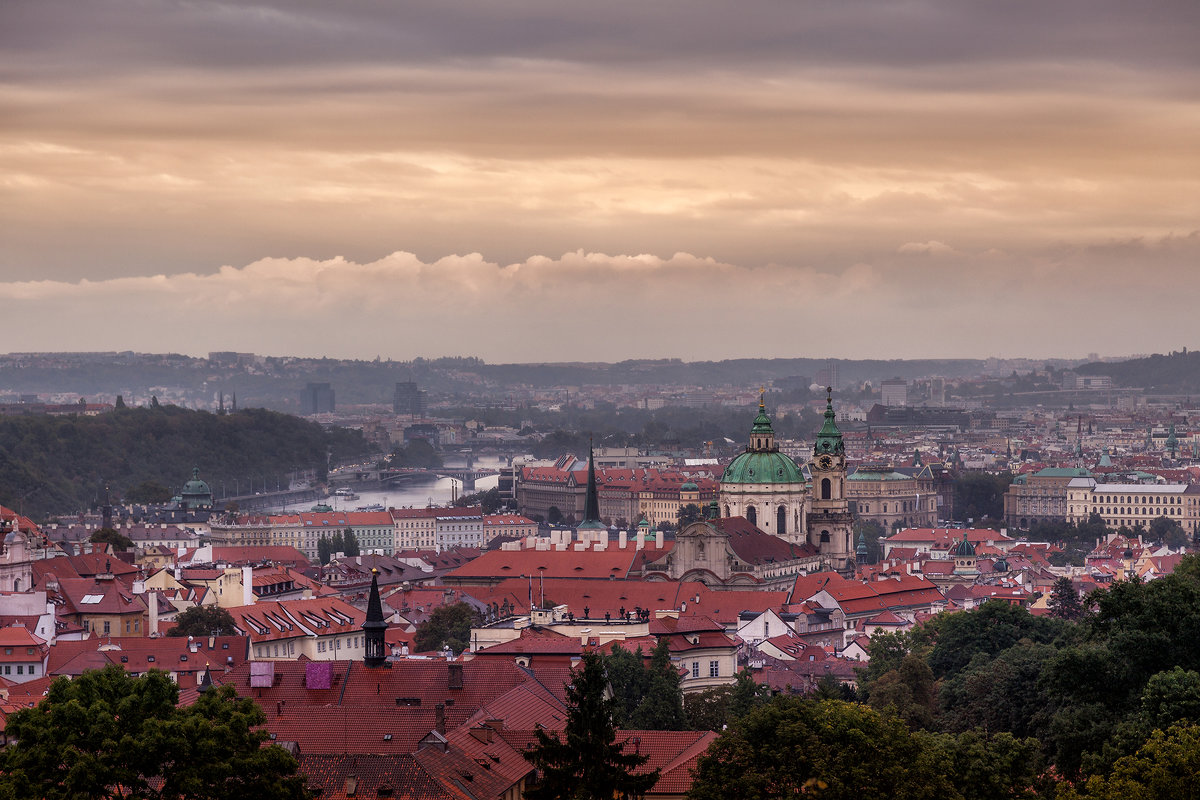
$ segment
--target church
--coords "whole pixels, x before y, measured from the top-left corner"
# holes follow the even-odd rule
[[[837,426],[829,389],[823,424],[817,435],[808,467],[813,481],[810,489],[801,466],[778,448],[762,396],[746,450],[733,459],[723,472],[718,498],[709,506],[705,519],[681,528],[670,553],[645,566],[647,579],[698,580],[714,587],[755,586],[766,589],[799,573],[833,569],[847,574],[854,570],[852,535],[853,518],[846,493],[847,472],[844,440]]]

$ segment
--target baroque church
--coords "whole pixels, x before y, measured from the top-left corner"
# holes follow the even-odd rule
[[[852,539],[853,518],[846,493],[847,472],[843,437],[837,426],[832,404],[832,390],[828,389],[823,425],[817,435],[809,465],[812,482],[811,490],[799,464],[778,449],[762,395],[746,451],[732,461],[723,473],[719,498],[724,517],[743,516],[762,530],[800,545],[809,544],[822,555],[830,567],[846,571],[854,554]]]
[[[811,489],[801,466],[778,448],[763,397],[751,429],[749,445],[724,469],[719,496],[709,507],[705,519],[680,529],[671,553],[646,566],[647,579],[699,580],[715,588],[757,585],[769,589],[799,573],[832,568],[847,574],[855,568],[852,534],[853,519],[845,489],[847,472],[844,441],[836,422],[829,389],[823,425],[817,435],[808,466],[812,482]]]

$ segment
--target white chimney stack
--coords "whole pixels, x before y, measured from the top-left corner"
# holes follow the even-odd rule
[[[250,566],[243,566],[242,571],[243,595],[243,605],[254,605],[253,582],[253,568]]]
[[[158,599],[156,591],[150,591],[148,601],[149,625],[149,636],[157,636],[159,633],[159,618]]]

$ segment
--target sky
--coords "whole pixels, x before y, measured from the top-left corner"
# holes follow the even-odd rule
[[[0,5],[0,352],[83,350],[204,353],[215,350],[352,358],[475,355],[492,362],[769,357],[909,358],[1122,355],[1196,347],[1200,279],[1200,2],[1122,0],[855,0],[851,2],[668,0],[510,0],[208,2],[197,0],[5,0]]]

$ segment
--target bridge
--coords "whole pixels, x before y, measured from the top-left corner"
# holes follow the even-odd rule
[[[287,505],[311,503],[322,501],[323,495],[319,489],[313,488],[303,488],[260,493],[251,495],[230,496],[219,499],[216,504],[229,509],[234,503],[240,511],[257,511],[282,508]]]
[[[461,481],[464,492],[474,491],[476,481],[480,478],[500,474],[498,469],[452,468],[443,467],[436,469],[391,469],[379,471],[378,476],[379,481],[384,484],[392,484],[423,477],[446,477]]]

